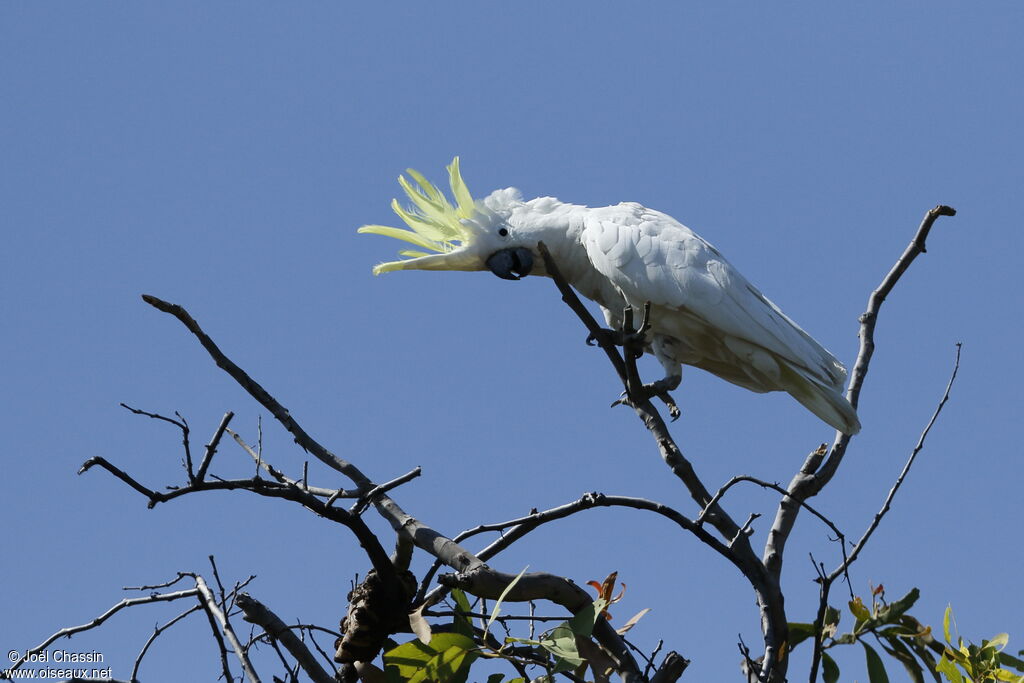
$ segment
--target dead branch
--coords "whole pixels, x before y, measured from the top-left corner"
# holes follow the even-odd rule
[[[866,311],[859,318],[860,326],[859,330],[860,346],[851,376],[846,396],[855,409],[858,405],[859,398],[875,348],[874,335],[878,317],[882,305],[900,279],[918,255],[926,252],[925,242],[936,220],[941,216],[956,216],[956,211],[951,206],[939,205],[926,213],[912,240],[877,288],[870,295]],[[793,505],[791,501],[803,501],[817,494],[833,477],[841,462],[851,440],[851,436],[837,432],[831,451],[823,463],[821,457],[814,460],[808,459],[788,487],[789,495],[780,502],[763,555],[766,567],[776,576],[780,576],[785,544],[799,513],[800,505]]]
[[[279,617],[259,601],[248,594],[243,592],[238,594],[235,599],[235,604],[242,610],[245,620],[261,627],[267,635],[281,643],[295,659],[301,668],[317,683],[336,683],[334,677],[323,668],[306,646]]]
[[[137,415],[141,415],[177,426],[182,431],[182,441],[184,450],[186,471],[187,471],[190,481],[194,478],[190,444],[190,429],[186,420],[176,411],[177,420],[155,413],[133,408],[122,402],[120,406]]]
[[[176,616],[164,624],[154,628],[154,631],[148,639],[139,653],[134,663],[130,678],[129,680],[134,681],[138,680],[138,672],[142,661],[151,646],[160,635],[171,627],[191,614],[202,609],[201,604],[196,604]]]
[[[184,308],[149,295],[142,295],[143,301],[159,310],[175,317],[195,336],[220,368],[226,372],[244,389],[271,413],[293,436],[297,444],[329,467],[338,471],[348,477],[361,488],[368,488],[372,486],[370,479],[349,463],[333,454],[309,436],[282,405],[244,371],[226,356]]]
[[[252,683],[260,683],[260,679],[252,665],[247,653],[240,643],[226,614],[219,606],[215,597],[203,578],[197,574],[196,579],[196,587],[200,596],[206,612],[214,618],[219,626],[222,633],[230,645],[238,660],[247,679]]]
[[[942,397],[919,437],[901,472],[888,493],[883,504],[864,533],[854,546],[849,555],[829,576],[829,580],[834,580],[851,564],[855,561],[874,532],[878,527],[882,519],[890,509],[893,499],[907,476],[919,453],[923,450],[925,441],[928,435],[950,397],[951,390],[959,369],[961,350],[962,344],[957,342],[954,366]]]
[[[9,672],[17,670],[27,661],[28,657],[43,651],[54,642],[61,638],[68,638],[75,634],[98,627],[115,614],[124,609],[139,605],[172,601],[184,598],[198,596],[198,588],[191,588],[169,593],[154,593],[147,596],[123,599],[89,622],[81,625],[62,628],[47,638],[41,643],[28,651],[7,670],[0,670],[0,678],[10,678]]]
[[[622,507],[648,511],[661,515],[692,534],[734,564],[736,559],[727,545],[701,527],[699,523],[691,520],[676,510],[664,504],[641,498],[591,492],[585,494],[575,501],[543,511],[535,511],[528,515],[504,522],[480,525],[457,535],[454,540],[458,542],[482,533],[493,531],[504,531],[501,536],[475,555],[485,562],[543,524],[566,518],[583,511],[603,507]],[[447,590],[443,585],[425,594],[433,575],[440,566],[436,563],[422,579],[417,601],[430,605],[435,604],[442,599]]]
[[[470,570],[484,577],[492,572],[481,560],[435,530],[407,514],[384,492],[373,492],[378,487],[355,466],[330,452],[309,435],[274,397],[225,355],[184,308],[144,294],[143,301],[174,316],[196,337],[218,365],[263,406],[291,433],[299,445],[330,467],[349,477],[397,532],[460,573]],[[317,513],[345,524],[353,531],[370,556],[375,570],[398,591],[401,583],[396,570],[389,559],[384,563],[380,558],[386,558],[378,540],[359,517],[326,505],[300,488],[265,488],[259,492],[270,491],[273,496],[296,500]],[[618,634],[609,628],[601,628],[596,636],[603,646],[618,656],[623,676],[632,681],[640,678],[639,668]],[[151,491],[121,472],[124,481],[149,497],[169,495]],[[237,487],[252,490],[252,480],[246,480],[246,485]],[[198,482],[193,488],[201,488]],[[300,499],[303,494],[309,498]]]
[[[203,480],[221,439],[230,421],[234,417],[234,412],[228,411],[223,417],[214,434],[210,442],[206,445],[203,459],[196,474],[196,479]]]
[[[887,495],[880,510],[876,513],[868,527],[849,553],[833,571],[827,575],[815,565],[819,575],[818,580],[820,585],[819,596],[818,617],[815,622],[815,641],[809,680],[813,683],[816,677],[821,655],[821,636],[822,620],[827,604],[831,584],[841,576],[845,575],[851,565],[858,557],[866,544],[889,510],[897,492],[907,476],[919,453],[923,450],[925,441],[928,435],[950,397],[952,387],[958,373],[962,343],[957,343],[954,365],[943,394],[932,415],[919,437],[902,470]]]
[[[257,478],[238,480],[197,480],[191,484],[165,492],[151,490],[100,456],[96,456],[86,461],[79,470],[79,475],[96,466],[106,470],[149,499],[148,507],[192,493],[203,491],[224,490],[244,490],[266,497],[281,498],[298,503],[315,513],[345,526],[353,532],[366,552],[372,564],[386,575],[394,572],[390,559],[377,538],[361,518],[341,509],[327,506],[316,494],[328,498],[336,492],[330,490],[310,491],[302,488],[298,483],[273,481]]]

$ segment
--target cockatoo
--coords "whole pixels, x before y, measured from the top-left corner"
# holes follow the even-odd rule
[[[831,427],[850,435],[861,429],[856,412],[842,393],[847,373],[843,365],[740,274],[715,247],[669,215],[632,202],[597,208],[565,203],[548,196],[525,201],[516,188],[499,189],[482,200],[474,200],[462,178],[457,157],[447,166],[454,205],[421,174],[409,168],[412,182],[400,175],[399,182],[413,204],[406,209],[395,199],[391,207],[409,229],[366,224],[357,231],[402,239],[420,249],[400,251],[404,259],[382,263],[372,268],[375,275],[397,270],[490,271],[503,279],[516,280],[529,274],[547,275],[536,245],[543,240],[563,276],[576,290],[599,305],[610,328],[621,332],[625,307],[641,310],[650,302],[650,327],[642,342],[667,371],[658,387],[672,389],[679,385],[683,364],[694,366],[754,392],[785,391]]]

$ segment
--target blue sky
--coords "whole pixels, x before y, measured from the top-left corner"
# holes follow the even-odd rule
[[[919,618],[937,624],[951,602],[963,633],[976,639],[1009,630],[1013,651],[1024,647],[1020,539],[1022,462],[1018,443],[1021,323],[1019,198],[1022,181],[1021,5],[932,2],[880,7],[615,5],[601,3],[447,4],[443,6],[237,3],[5,4],[0,8],[0,194],[5,240],[2,252],[4,493],[0,505],[7,532],[0,645],[23,650],[63,626],[85,622],[121,598],[120,586],[164,581],[179,570],[204,570],[212,553],[229,581],[257,574],[250,591],[287,618],[336,625],[352,575],[368,567],[351,535],[301,510],[240,493],[202,493],[148,511],[142,498],[100,471],[74,475],[82,460],[102,454],[153,487],[181,482],[179,434],[165,425],[130,415],[118,403],[188,418],[198,448],[228,409],[236,412],[233,426],[253,441],[262,414],[265,454],[282,469],[300,474],[304,456],[173,320],[141,303],[145,292],[185,305],[229,355],[279,398],[311,433],[383,482],[420,464],[425,475],[395,493],[404,508],[445,533],[561,504],[592,490],[657,499],[694,514],[631,411],[606,407],[619,391],[614,375],[546,279],[509,283],[485,274],[398,273],[374,279],[370,267],[395,255],[395,241],[354,233],[361,224],[390,222],[397,175],[410,166],[439,181],[456,153],[475,194],[506,186],[595,206],[635,200],[671,214],[706,237],[787,313],[849,365],[856,354],[857,315],[928,209],[945,202],[960,212],[936,225],[928,249],[887,302],[877,329],[878,352],[861,400],[864,430],[817,506],[857,537],[879,506],[945,387],[958,341],[964,342],[961,374],[949,404],[894,508],[852,573],[857,593],[883,582],[892,598],[920,586]],[[692,680],[730,680],[738,666],[737,635],[758,642],[754,597],[740,576],[696,541],[641,513],[598,511],[540,530],[491,563],[498,569],[552,571],[582,582],[617,571],[629,587],[617,618],[654,607],[632,635],[648,651],[659,638],[692,660]],[[829,430],[785,395],[753,395],[692,369],[675,395],[684,413],[674,433],[710,488],[741,472],[784,483]],[[142,680],[212,679],[219,666],[206,623],[197,619],[161,637],[141,671]],[[833,566],[839,555],[821,527],[804,518],[789,549],[785,585],[790,619],[810,621],[816,594],[808,553]],[[151,606],[121,615],[72,644],[101,652],[123,678],[152,628],[178,611]],[[773,512],[774,496],[740,489],[726,500],[734,516]],[[249,473],[245,454],[225,446],[213,467],[223,477]],[[838,658],[848,677],[865,677],[859,653]],[[311,465],[322,486],[340,482]]]

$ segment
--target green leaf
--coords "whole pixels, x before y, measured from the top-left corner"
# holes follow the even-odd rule
[[[458,646],[452,646],[437,654],[430,659],[425,666],[409,679],[409,683],[428,683],[442,680],[446,683],[462,683],[468,678],[469,666],[478,654]]]
[[[920,592],[918,588],[913,588],[902,598],[889,604],[880,611],[878,619],[881,623],[894,623],[920,598]]]
[[[936,666],[936,670],[944,675],[950,683],[964,683],[964,679],[956,665],[944,654]]]
[[[822,674],[824,683],[837,683],[840,676],[840,671],[834,660],[826,653],[822,651]]]
[[[823,626],[836,626],[839,624],[841,616],[841,612],[834,607],[828,606],[826,609],[823,622]]]
[[[864,604],[860,597],[855,597],[853,600],[849,601],[848,605],[851,612],[855,617],[857,624],[854,629],[854,632],[858,630],[857,626],[871,619],[871,614]]]
[[[924,670],[928,672],[937,683],[940,683],[940,678],[937,672],[937,662],[931,650],[929,650],[922,638],[915,638],[907,641],[907,645],[917,657],[921,660],[924,665]]]
[[[1019,671],[1024,672],[1024,661],[1005,652],[1001,652],[999,655],[999,659],[1000,665],[1011,667]]]
[[[814,624],[799,622],[788,623],[789,638],[788,636],[790,652],[799,644],[805,640],[814,636],[815,631]]]
[[[400,680],[407,681],[417,680],[413,678],[428,669],[433,670],[446,663],[453,673],[463,661],[460,657],[456,666],[451,666],[458,652],[472,655],[467,665],[477,656],[475,652],[469,652],[476,647],[472,639],[462,634],[454,633],[438,633],[432,637],[429,644],[425,644],[417,639],[398,646],[384,654],[383,659],[390,679],[392,670],[397,671]],[[452,683],[458,683],[458,678],[452,678]]]
[[[402,680],[406,680],[426,665],[430,658],[436,654],[433,649],[418,640],[414,640],[396,647],[384,654],[383,659],[387,671],[393,668],[397,670]]]
[[[888,677],[881,659],[875,650],[862,640],[861,643],[865,650],[868,675],[870,683],[889,683]]]
[[[608,601],[602,598],[597,598],[594,602],[589,604],[574,615],[566,624],[569,627],[573,634],[589,638],[592,633],[595,622],[602,612],[608,605]]]
[[[947,605],[944,616],[943,623],[943,632],[946,643],[950,645],[953,645],[950,632],[950,623],[952,612],[951,605]]]
[[[490,617],[486,626],[485,631],[489,631],[490,627],[499,615],[502,603],[505,598],[525,573],[528,567],[524,567],[520,572],[505,588],[500,595],[494,606]]]
[[[584,662],[576,646],[576,635],[567,624],[562,624],[554,629],[539,641],[540,646],[553,655],[556,659],[555,672],[566,670],[580,665]]]
[[[915,683],[924,683],[924,679],[923,670],[906,645],[902,642],[898,636],[893,636],[883,640],[883,647],[889,655],[898,660],[904,667],[907,672],[910,679]]]
[[[490,675],[487,679],[487,683],[501,683],[504,677],[504,675],[500,673]]]
[[[998,652],[1004,648],[1008,642],[1009,637],[1007,633],[1000,633],[995,636],[986,642],[982,642],[984,646],[994,648]]]
[[[453,623],[453,628],[455,632],[466,636],[472,638],[474,634],[472,625],[468,617],[463,614],[456,614]],[[456,612],[469,613],[471,609],[470,604],[465,593],[460,589],[456,589],[451,590],[451,595],[456,605]]]

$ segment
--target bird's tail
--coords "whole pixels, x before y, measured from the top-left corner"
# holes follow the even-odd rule
[[[860,431],[861,426],[856,411],[842,393],[834,387],[823,384],[803,372],[800,368],[794,367],[783,361],[780,365],[782,369],[782,377],[785,390],[810,411],[826,423],[845,434],[852,435]]]

